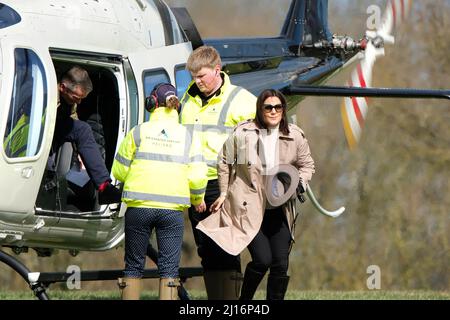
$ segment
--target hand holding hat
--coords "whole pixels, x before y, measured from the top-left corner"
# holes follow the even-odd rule
[[[269,175],[266,181],[266,197],[269,204],[273,207],[278,207],[282,205],[291,199],[295,194],[300,181],[298,171],[294,166],[286,164],[282,164],[274,168],[272,172],[274,172],[273,174]]]

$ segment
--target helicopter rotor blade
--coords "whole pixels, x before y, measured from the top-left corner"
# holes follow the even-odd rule
[[[373,67],[377,59],[385,55],[384,46],[387,42],[393,44],[395,40],[392,34],[393,30],[403,22],[409,14],[412,4],[412,0],[390,0],[387,5],[381,24],[376,31],[367,31],[365,37],[367,40],[365,51],[356,67],[352,72],[350,80],[348,82],[348,87],[359,87],[364,88],[371,87]],[[369,102],[368,98],[358,97],[346,97],[341,104],[341,115],[345,134],[349,148],[354,149],[358,143],[367,117]]]

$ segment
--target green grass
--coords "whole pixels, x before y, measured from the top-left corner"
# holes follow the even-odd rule
[[[288,291],[286,295],[286,300],[450,300],[450,292],[424,291],[383,291],[378,291]],[[74,290],[70,291],[48,290],[47,292],[50,298],[56,300],[112,300],[120,298],[118,291],[92,291]],[[31,291],[23,292],[10,292],[0,291],[0,300],[31,300],[35,299]],[[197,290],[193,290],[189,291],[192,300],[202,300],[206,299],[206,292]],[[158,293],[155,291],[146,291],[142,293],[141,299],[150,300],[154,300],[158,298]],[[257,300],[263,300],[265,297],[265,291],[257,291],[255,298]]]

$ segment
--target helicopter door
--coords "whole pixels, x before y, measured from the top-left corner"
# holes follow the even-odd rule
[[[145,102],[145,96],[149,95],[155,85],[159,82],[169,81],[174,85],[176,85],[175,72],[177,66],[185,64],[192,50],[191,43],[182,43],[175,45],[157,48],[143,52],[137,52],[129,55],[129,60],[136,78],[137,79],[143,79],[137,82],[137,87],[139,95],[139,101]],[[144,120],[144,115],[142,109],[139,115],[139,123]],[[166,75],[169,75],[169,80]]]
[[[56,114],[57,96],[57,82],[55,73],[48,49],[39,44],[33,39],[16,39],[11,38],[0,40],[1,57],[0,66],[2,64],[0,94],[0,136],[2,140],[0,147],[0,212],[32,213],[44,170],[46,166],[52,139]]]

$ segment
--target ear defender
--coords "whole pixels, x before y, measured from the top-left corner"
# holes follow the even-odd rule
[[[156,96],[152,93],[150,96],[146,97],[145,109],[150,113],[152,113],[158,106],[158,100]]]
[[[176,108],[178,111],[179,103],[178,99],[176,96],[176,88],[169,83],[160,83],[155,86],[150,95],[146,97],[145,104],[145,108],[148,112],[152,113],[156,108],[164,106],[167,107]]]
[[[159,107],[159,104],[157,94],[157,90],[165,83],[160,83],[155,86],[150,95],[151,96],[146,97],[145,105],[145,109],[150,113],[152,113],[155,109]]]

